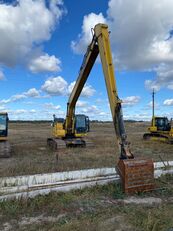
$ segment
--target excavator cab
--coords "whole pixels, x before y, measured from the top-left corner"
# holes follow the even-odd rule
[[[89,120],[88,116],[86,116],[82,114],[79,114],[75,115],[75,125],[74,123],[75,134],[76,136],[80,136],[82,134],[86,134],[88,132]]]
[[[73,121],[72,130],[70,134],[67,133],[66,126],[67,120],[63,118],[58,118],[54,115],[53,114],[53,119],[52,128],[53,126],[52,132],[53,137],[47,139],[47,144],[52,150],[56,150],[67,147],[84,147],[86,146],[86,142],[83,138],[87,133],[89,130],[89,117],[82,114],[76,114],[75,116],[74,114]],[[87,144],[88,146],[91,145],[88,141]]]
[[[49,138],[47,138],[47,145],[53,150],[59,150],[63,148],[70,147],[86,147],[84,146],[93,147],[92,142],[88,142],[82,138],[86,136],[90,129],[90,126],[89,117],[84,115],[85,114],[75,114],[77,115],[73,115],[71,132],[69,134],[67,128],[66,130],[67,119],[61,118],[57,118],[54,114],[53,116],[52,129],[52,133],[53,137]]]
[[[73,129],[72,134],[70,136],[66,134],[65,126],[66,120],[63,118],[57,118],[54,114],[53,117],[53,124],[52,122],[53,130],[53,135],[54,137],[63,139],[67,137],[66,136],[70,138],[81,137],[85,136],[85,135],[89,130],[89,117],[82,114],[77,114],[74,116]]]
[[[10,142],[9,144],[8,137],[8,114],[6,113],[0,113],[0,158],[6,158],[10,157],[12,152]]]
[[[157,126],[157,131],[170,131],[171,129],[171,124],[167,117],[156,117],[152,119],[152,125],[153,123],[156,128]]]
[[[6,113],[0,113],[0,141],[3,141],[7,139],[8,133],[8,114]]]

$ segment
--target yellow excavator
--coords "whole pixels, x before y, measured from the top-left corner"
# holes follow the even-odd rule
[[[53,117],[53,121],[52,125],[53,129],[52,130],[53,138],[48,138],[47,140],[48,146],[49,146],[54,150],[61,147],[83,147],[91,145],[91,142],[86,142],[86,139],[84,139],[89,131],[90,130],[90,126],[89,117],[83,114],[75,114],[73,115],[72,126],[72,132],[68,132],[66,129],[67,118],[66,120],[63,118],[57,118],[54,114]]]
[[[153,181],[154,177],[153,172],[153,162],[149,159],[134,158],[130,148],[130,143],[127,139],[127,136],[124,124],[121,102],[118,96],[114,73],[114,68],[110,44],[108,26],[105,24],[97,24],[94,28],[93,38],[88,48],[83,60],[77,80],[68,101],[66,119],[58,118],[54,116],[53,127],[53,137],[47,140],[49,146],[50,146],[57,150],[62,147],[69,147],[87,146],[86,137],[88,129],[88,118],[84,115],[75,115],[75,109],[76,103],[84,86],[98,55],[100,55],[109,101],[116,135],[116,141],[118,145],[120,154],[119,161],[117,165],[117,169],[122,179],[124,190],[125,192],[129,192],[149,190],[153,187]]]
[[[8,140],[8,115],[5,111],[5,113],[0,113],[0,156],[1,158],[10,157],[11,153],[11,148],[10,144]]]
[[[152,116],[151,125],[148,129],[149,132],[144,134],[143,137],[144,140],[153,140],[166,142],[172,144],[173,144],[173,127],[171,126],[172,122],[172,119],[169,121],[167,117],[165,117],[155,116],[155,93],[153,89],[152,96]]]

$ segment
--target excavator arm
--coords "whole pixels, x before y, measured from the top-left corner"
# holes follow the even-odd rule
[[[72,128],[73,120],[75,113],[75,107],[76,103],[85,84],[89,74],[99,53],[100,55],[101,61],[104,75],[106,84],[107,90],[110,106],[111,111],[118,144],[120,152],[120,159],[134,158],[130,150],[130,144],[127,140],[127,137],[125,129],[122,111],[121,101],[118,96],[117,90],[114,73],[114,68],[112,58],[110,43],[109,37],[108,26],[104,24],[97,24],[94,29],[94,33],[92,41],[88,48],[83,61],[82,65],[80,69],[79,75],[68,101],[67,107],[66,126],[67,134],[72,134]]]
[[[107,90],[110,106],[112,116],[118,144],[119,145],[120,153],[120,158],[125,159],[129,158],[133,158],[133,155],[130,150],[130,144],[127,140],[127,137],[125,129],[122,111],[121,100],[119,99],[116,84],[114,72],[114,67],[112,59],[112,55],[111,50],[109,38],[108,26],[103,24],[97,24],[94,30],[97,40],[103,70],[106,84]]]
[[[86,82],[90,72],[94,64],[99,52],[97,43],[96,42],[96,37],[94,36],[92,41],[90,45],[89,45],[86,53],[84,57],[83,62],[80,69],[78,78],[72,91],[69,98],[67,105],[66,125],[67,134],[70,135],[73,131],[72,126],[75,113],[75,109],[76,103]]]

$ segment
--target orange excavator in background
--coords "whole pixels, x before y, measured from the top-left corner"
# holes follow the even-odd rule
[[[49,146],[53,146],[57,150],[63,146],[66,147],[87,146],[87,142],[85,140],[87,132],[87,120],[85,115],[75,115],[75,107],[78,99],[99,53],[101,61],[109,100],[112,117],[116,135],[115,140],[118,144],[120,156],[118,161],[117,168],[122,180],[124,191],[129,193],[132,192],[136,192],[150,190],[154,187],[154,170],[153,161],[150,159],[142,158],[138,158],[133,155],[130,148],[130,143],[127,138],[123,117],[121,101],[118,96],[114,72],[114,67],[112,59],[112,54],[110,44],[108,26],[105,24],[97,24],[94,28],[93,38],[84,57],[77,80],[68,101],[66,119],[59,119],[54,116],[53,127],[53,137],[47,140]]]

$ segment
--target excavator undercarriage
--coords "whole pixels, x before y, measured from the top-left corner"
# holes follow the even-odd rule
[[[48,138],[47,141],[47,145],[54,151],[58,150],[62,150],[64,148],[69,148],[82,147],[86,147],[86,145],[87,145],[85,140],[78,138],[79,139],[75,138],[64,139],[52,138]]]
[[[146,140],[161,141],[169,144],[173,144],[173,134],[170,135],[168,132],[164,133],[165,132],[159,133],[160,132],[155,133],[154,132],[150,133],[146,133],[143,135],[143,139]]]

